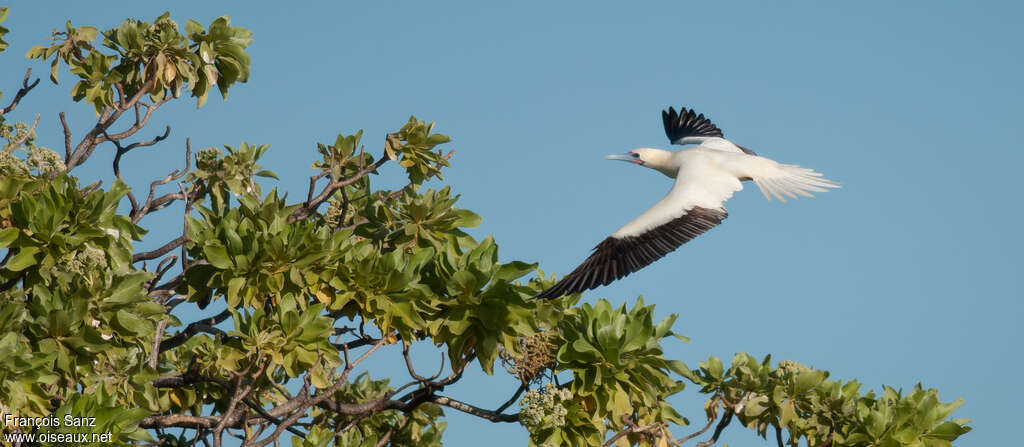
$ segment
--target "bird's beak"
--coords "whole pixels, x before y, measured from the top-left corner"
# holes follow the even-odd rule
[[[613,160],[617,160],[624,161],[641,165],[642,161],[632,156],[632,153],[628,152],[627,153],[621,154],[607,155],[602,158]]]

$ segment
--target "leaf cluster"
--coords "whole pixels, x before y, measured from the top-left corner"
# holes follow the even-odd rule
[[[743,424],[765,437],[769,428],[788,431],[787,445],[798,446],[803,438],[809,445],[857,446],[909,446],[948,447],[957,438],[970,430],[967,419],[946,420],[950,414],[963,403],[961,399],[946,403],[940,401],[936,389],[926,390],[919,384],[907,393],[885,386],[880,396],[872,392],[860,393],[861,384],[856,381],[829,380],[827,371],[813,369],[791,361],[782,361],[776,366],[771,365],[769,355],[760,362],[748,354],[740,353],[735,356],[729,369],[725,370],[721,361],[712,356],[686,377],[702,388],[701,392],[713,395],[705,406],[711,419],[719,407],[735,414]]]
[[[86,26],[74,27],[69,19],[63,31],[55,30],[49,38],[50,46],[34,46],[25,57],[46,61],[51,59],[50,79],[56,84],[61,63],[66,64],[79,80],[70,92],[74,100],[92,104],[99,115],[106,107],[115,107],[115,95],[133,97],[138,94],[148,94],[153,101],[160,101],[168,95],[177,98],[186,90],[196,97],[199,108],[207,101],[210,88],[215,84],[225,99],[230,86],[236,82],[247,82],[250,69],[250,58],[245,50],[252,41],[250,30],[230,26],[230,19],[225,16],[217,18],[206,28],[194,20],[187,21],[184,35],[166,12],[151,23],[127,18],[120,26],[102,32],[102,48],[93,44],[100,34],[96,27]]]
[[[132,440],[149,437],[134,424],[148,412],[159,408],[157,393],[149,382],[155,377],[144,361],[152,348],[151,341],[158,322],[167,316],[164,307],[152,301],[145,293],[145,284],[152,276],[131,266],[131,242],[141,237],[143,231],[115,211],[128,188],[117,181],[110,190],[81,193],[74,179],[60,174],[52,179],[18,176],[0,178],[0,249],[7,251],[0,272],[0,283],[21,282],[21,287],[5,289],[0,296],[0,354],[0,377],[0,401],[18,410],[19,415],[42,416],[71,411],[77,407],[117,409],[127,404],[141,412],[126,413],[105,422],[122,427]],[[128,421],[121,416],[139,416]]]

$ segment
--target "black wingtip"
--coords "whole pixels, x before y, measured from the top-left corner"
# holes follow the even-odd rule
[[[672,143],[676,143],[683,138],[691,136],[702,137],[723,137],[723,133],[718,127],[702,114],[698,114],[692,109],[681,107],[678,113],[671,105],[667,111],[662,110],[663,123],[666,135]]]

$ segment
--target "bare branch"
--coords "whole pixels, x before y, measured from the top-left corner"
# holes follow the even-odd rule
[[[187,340],[201,332],[211,333],[212,334],[222,335],[225,333],[213,326],[226,320],[231,315],[228,310],[224,310],[220,314],[190,323],[185,329],[174,336],[165,340],[160,343],[159,350],[164,351],[174,348],[186,342]]]
[[[493,411],[485,410],[475,406],[453,399],[443,396],[434,396],[430,401],[439,405],[445,406],[494,422],[519,422],[519,414],[503,414]]]
[[[155,83],[156,78],[152,77],[146,81],[135,95],[134,95],[125,103],[123,109],[120,105],[116,108],[112,108],[108,107],[101,113],[100,118],[94,126],[83,138],[71,153],[66,162],[66,166],[65,170],[69,171],[85,162],[89,158],[96,147],[101,141],[98,141],[110,126],[119,119],[124,110],[135,105],[141,98],[151,90]]]
[[[149,281],[150,285],[148,290],[151,291],[163,276],[166,272],[172,268],[174,263],[178,257],[175,255],[172,255],[166,258],[165,258],[160,261],[157,266],[155,275],[153,279]]]
[[[403,356],[410,376],[415,380],[423,383],[428,386],[443,373],[444,365],[444,356],[442,355],[441,367],[437,374],[429,378],[422,377],[416,373],[412,364],[412,360],[409,354],[409,349],[410,345],[407,343],[403,343]]]
[[[716,427],[712,437],[710,440],[703,442],[697,444],[697,447],[707,447],[711,446],[715,444],[719,438],[723,430],[728,426],[732,419],[734,414],[732,411],[726,411],[725,415],[721,419]]]
[[[158,365],[158,359],[160,350],[160,346],[168,320],[166,317],[161,319],[157,326],[149,362],[150,368],[156,370]]]
[[[134,104],[135,116],[135,123],[125,131],[109,135],[104,134],[103,136],[97,138],[96,143],[97,145],[111,139],[121,140],[130,137],[147,124],[154,111],[164,104],[174,98],[169,95],[152,105],[143,103],[138,103]],[[140,117],[139,111],[140,107],[146,107],[146,113]],[[127,110],[126,106],[123,110]]]
[[[660,423],[656,423],[641,427],[631,423],[630,426],[625,429],[618,432],[602,445],[605,447],[612,447],[619,439],[632,433],[643,433],[653,437],[657,437],[661,435],[660,430],[664,425]]]
[[[523,383],[517,390],[512,397],[494,411],[497,413],[501,413],[515,402],[520,397],[522,393],[526,391],[528,388],[527,384]]]
[[[177,427],[199,429],[207,429],[215,427],[219,421],[217,417],[207,417],[191,416],[180,414],[171,414],[169,415],[156,415],[143,418],[139,423],[140,427],[148,429]]]
[[[66,117],[64,112],[59,112],[59,118],[63,128],[65,151],[65,162],[69,161],[71,154],[71,133],[68,123],[67,125]]]
[[[168,242],[168,243],[161,247],[151,251],[138,253],[132,256],[132,263],[148,260],[155,259],[167,253],[181,245],[189,239],[184,235]]]
[[[707,425],[700,430],[682,438],[676,441],[679,444],[685,443],[687,441],[701,435],[707,431],[714,423],[717,418],[717,410],[712,415],[712,417],[709,417]]]
[[[18,148],[35,135],[35,131],[40,119],[40,115],[37,114],[33,123],[29,130],[20,138],[17,140],[12,142],[5,150],[6,152],[10,153]]]
[[[22,98],[30,91],[37,86],[41,79],[38,78],[30,84],[28,82],[31,76],[32,69],[28,67],[21,88],[19,89],[11,103],[7,106],[0,110],[0,116],[4,115],[14,110],[17,106]]]
[[[296,222],[309,216],[318,207],[325,201],[338,189],[352,184],[369,174],[374,172],[382,165],[390,159],[385,154],[370,166],[358,171],[349,178],[331,181],[321,192],[312,198],[312,192],[315,188],[315,184],[318,179],[323,177],[327,171],[312,177],[310,181],[310,189],[307,201],[300,207],[293,212],[289,219],[290,222]]]

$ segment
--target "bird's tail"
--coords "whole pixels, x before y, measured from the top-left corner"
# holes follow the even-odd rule
[[[783,202],[787,201],[787,197],[794,199],[798,196],[813,197],[812,192],[824,192],[831,188],[840,188],[838,183],[824,178],[821,174],[811,169],[793,165],[777,164],[778,169],[772,169],[768,175],[753,176],[752,180],[759,188],[765,197],[770,201],[773,196]]]

